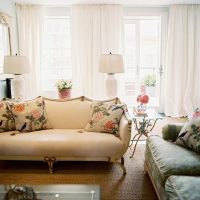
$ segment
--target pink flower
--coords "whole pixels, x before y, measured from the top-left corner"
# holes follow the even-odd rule
[[[39,119],[41,117],[41,113],[37,110],[34,110],[33,109],[32,114],[35,119]]]
[[[104,126],[105,129],[109,131],[110,131],[115,128],[115,123],[112,121],[108,121]]]
[[[102,112],[98,112],[93,115],[93,119],[94,121],[98,121],[102,119],[104,116]]]
[[[200,117],[200,112],[195,112],[193,115],[192,119],[193,117],[193,119],[198,118]]]
[[[25,105],[23,104],[18,104],[14,106],[14,111],[17,113],[19,113],[23,111],[25,107]]]
[[[139,95],[137,98],[137,102],[140,102],[142,104],[147,104],[149,102],[149,98],[148,95]]]

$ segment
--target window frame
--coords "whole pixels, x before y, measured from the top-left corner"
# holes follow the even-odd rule
[[[4,52],[4,56],[7,55],[12,55],[11,37],[10,32],[10,27],[11,17],[1,12],[0,13],[0,28],[3,30],[1,30],[3,35],[2,36],[3,40],[2,45],[3,46],[5,47]],[[3,74],[3,62],[1,67],[0,65],[0,68],[2,71]]]

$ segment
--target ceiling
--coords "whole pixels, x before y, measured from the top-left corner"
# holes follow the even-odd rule
[[[60,6],[76,4],[120,4],[124,5],[143,6],[167,6],[171,4],[200,4],[200,0],[11,0],[14,2],[21,4],[36,4],[43,5],[56,6]]]

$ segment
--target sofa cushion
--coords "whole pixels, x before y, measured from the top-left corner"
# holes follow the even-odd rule
[[[169,176],[174,175],[194,175],[200,176],[200,155],[194,152],[170,142],[165,140],[158,136],[150,136],[147,141],[147,150],[148,152],[145,157],[147,162],[148,166],[153,165],[157,168],[155,169],[157,174],[157,176],[162,185],[164,186],[166,180]]]
[[[200,154],[200,118],[196,118],[189,121],[189,122],[185,124],[183,128],[181,130],[176,141],[176,144],[180,145],[184,147],[194,151]]]
[[[195,200],[200,199],[200,193],[199,189],[200,181],[200,177],[188,176],[170,176],[167,180],[165,185],[165,189],[167,196],[169,200]]]
[[[89,122],[88,123],[85,128],[86,131],[101,132],[107,133],[111,133],[117,135],[119,130],[119,124],[121,117],[125,110],[125,105],[123,104],[113,104],[98,102],[99,103],[94,103],[92,106],[92,110]]]
[[[54,129],[83,129],[86,125],[89,120],[90,113],[91,109],[91,106],[92,102],[87,100],[82,101],[81,98],[77,98],[79,99],[76,99],[65,101],[58,100],[44,99],[45,102],[45,106],[48,118],[51,124]]]
[[[50,122],[50,123],[54,129],[84,129],[90,118],[91,112],[91,106],[93,102],[93,101],[85,97],[79,97],[74,99],[66,100],[61,100],[44,98],[45,106],[48,118]],[[115,99],[104,101],[106,102],[115,103],[119,100],[116,98]]]
[[[11,111],[10,111],[6,101],[0,101],[0,132],[8,131],[13,130],[15,130],[15,124],[14,119],[12,115]]]
[[[9,105],[10,111],[11,111],[15,121],[16,130],[23,132],[36,131],[36,130],[47,129],[51,127],[48,121],[44,103],[42,96],[33,100],[21,102],[10,102]]]
[[[0,134],[0,148],[1,156],[28,156],[32,157],[37,156],[42,157],[46,156],[65,157],[84,157],[88,158],[93,157],[108,157],[117,155],[121,153],[124,149],[124,145],[120,139],[111,134],[106,134],[102,133],[81,131],[78,129],[51,129],[47,130],[42,130],[34,132],[30,132],[25,134],[21,133],[17,134],[13,136],[10,135],[11,132],[7,132]]]

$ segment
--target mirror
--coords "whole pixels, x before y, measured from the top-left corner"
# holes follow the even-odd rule
[[[11,41],[10,32],[10,20],[11,18],[3,13],[0,12],[0,73],[4,72],[3,71],[3,64],[4,56],[7,55],[12,55]]]

